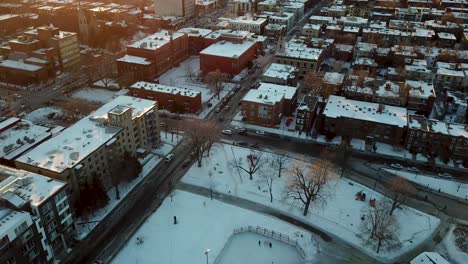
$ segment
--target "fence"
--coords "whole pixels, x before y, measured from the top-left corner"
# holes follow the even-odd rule
[[[271,238],[276,240],[290,245],[296,248],[303,259],[306,259],[306,255],[304,250],[299,244],[297,240],[292,239],[287,235],[265,228],[259,226],[253,227],[255,226],[246,226],[244,227],[236,228],[230,236],[227,242],[222,249],[212,264],[217,264],[220,260],[223,252],[226,247],[230,244],[233,237],[234,236],[240,233],[248,232],[252,232]]]

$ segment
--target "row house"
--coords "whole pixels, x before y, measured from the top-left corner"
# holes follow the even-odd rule
[[[182,88],[140,81],[140,82],[135,83],[129,87],[130,93],[133,96],[146,99],[154,100],[158,102],[158,109],[165,109],[175,113],[187,113],[198,114],[202,109],[202,103],[201,92],[186,88]]]
[[[321,117],[321,122],[319,126],[319,130],[323,134],[331,136],[338,136],[361,139],[365,140],[370,137],[377,141],[393,145],[402,145],[404,141],[405,133],[407,125],[407,112],[406,108],[385,105],[381,104],[351,100],[344,97],[332,95],[329,98]]]
[[[443,160],[447,160],[450,158],[459,159],[465,162],[468,161],[468,127],[464,124],[448,123],[431,119],[418,115],[410,115],[408,119],[408,131],[405,143],[407,149],[414,153],[420,153],[434,157],[439,157]]]

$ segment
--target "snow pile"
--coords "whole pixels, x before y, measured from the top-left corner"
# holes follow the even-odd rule
[[[243,209],[204,197],[181,191],[175,191],[164,201],[159,209],[143,224],[112,262],[116,264],[131,263],[156,263],[206,263],[206,252],[209,248],[208,263],[212,263],[222,251],[223,253],[218,260],[218,264],[245,263],[257,263],[261,264],[280,263],[303,263],[298,252],[295,248],[273,239],[254,233],[243,233],[232,235],[234,229],[248,225],[261,226],[284,234],[297,240],[311,259],[317,253],[316,242],[308,232],[274,218]],[[177,224],[174,224],[174,217],[176,217]],[[268,245],[272,242],[272,248]],[[257,241],[261,241],[260,246]]]
[[[55,114],[59,115],[63,115],[63,110],[58,108],[52,107],[46,107],[42,108],[39,108],[29,113],[24,118],[34,123],[43,122],[48,120],[48,117],[55,113]]]
[[[72,97],[94,102],[103,103],[105,103],[109,101],[114,97],[115,93],[115,92],[107,90],[102,89],[98,89],[86,88],[73,93]]]
[[[360,231],[362,211],[369,207],[369,201],[363,202],[355,200],[355,194],[360,191],[364,192],[369,199],[375,198],[378,202],[387,198],[366,187],[344,178],[339,178],[336,174],[334,179],[330,181],[328,189],[332,190],[325,204],[316,202],[312,204],[309,213],[306,217],[302,216],[303,207],[301,203],[285,198],[284,191],[290,169],[285,169],[281,178],[275,178],[273,185],[273,194],[274,200],[271,204],[268,189],[260,180],[259,173],[253,176],[254,180],[249,180],[249,176],[246,172],[232,168],[229,164],[235,158],[245,160],[250,153],[249,149],[226,145],[216,144],[210,156],[215,158],[205,160],[203,166],[199,168],[195,165],[189,170],[182,180],[185,183],[212,189],[218,192],[239,197],[262,204],[281,211],[285,214],[298,219],[341,238],[356,247],[361,248],[368,254],[383,260],[390,260],[411,250],[428,238],[437,227],[440,221],[436,218],[404,206],[393,213],[400,224],[398,236],[403,246],[397,251],[383,252],[376,254],[374,249],[364,244],[367,237],[363,238]],[[288,164],[296,164],[302,161],[292,160]],[[264,156],[271,155],[264,152]],[[266,167],[271,167],[269,163]],[[278,173],[270,171],[269,173]]]

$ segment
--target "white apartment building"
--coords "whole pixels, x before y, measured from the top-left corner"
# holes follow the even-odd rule
[[[15,160],[16,167],[22,169],[61,180],[68,181],[75,191],[84,181],[89,181],[94,177],[99,177],[106,187],[112,182],[110,172],[113,163],[121,158],[126,151],[132,156],[136,156],[156,147],[159,143],[159,121],[157,104],[155,101],[126,96],[119,96],[68,128],[56,136],[46,141]]]

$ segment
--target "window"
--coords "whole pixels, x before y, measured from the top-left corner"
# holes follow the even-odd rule
[[[15,233],[17,237],[18,236],[29,227],[28,226],[26,221],[24,222],[19,226],[15,229]]]

